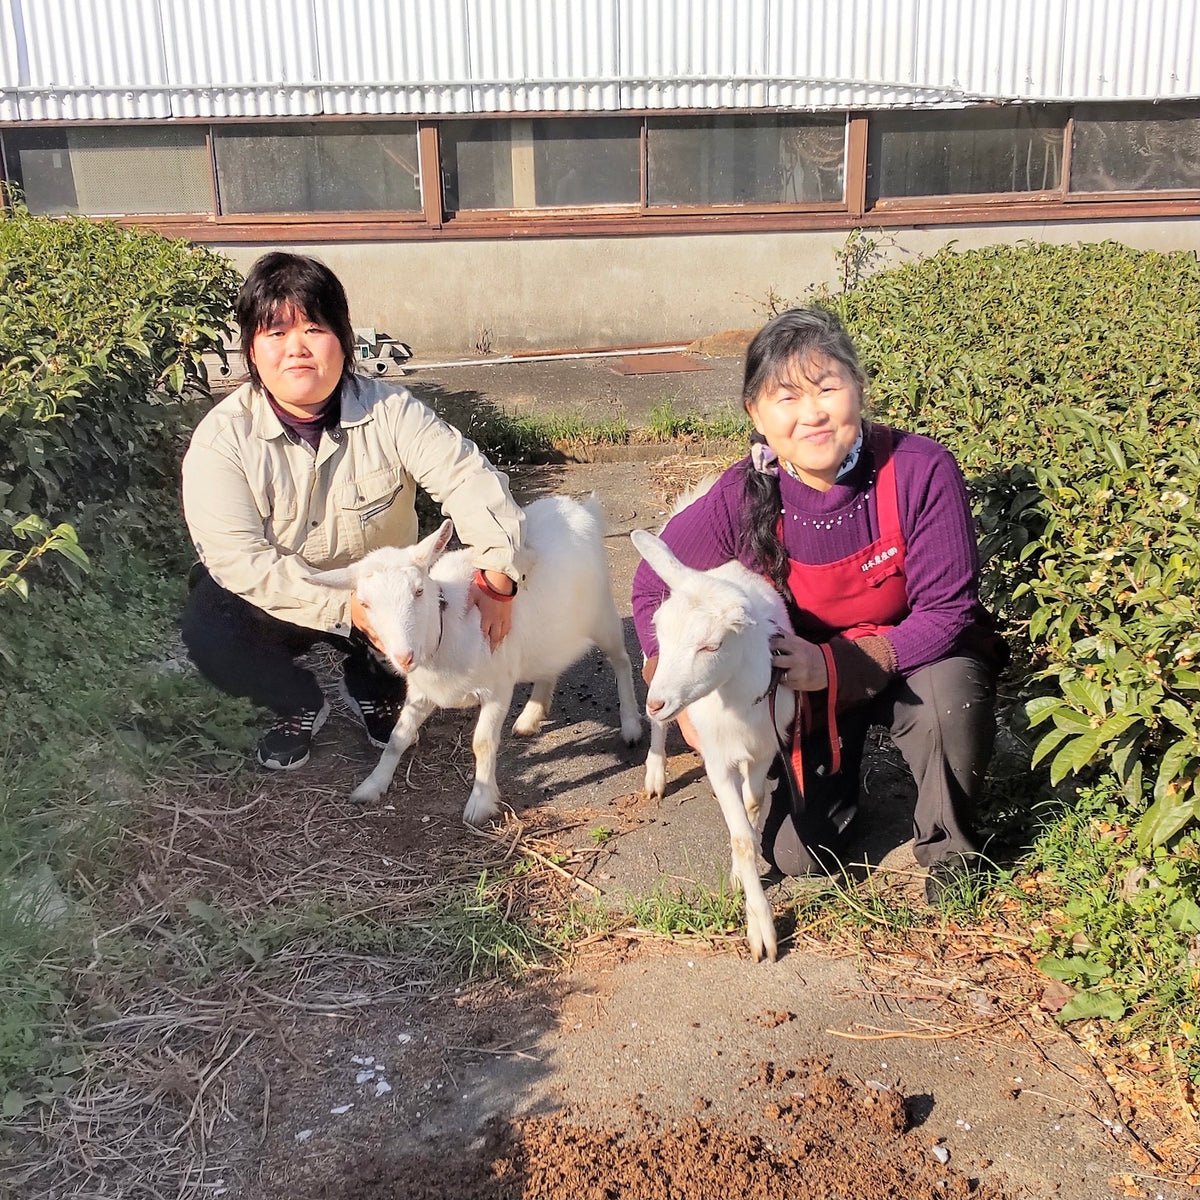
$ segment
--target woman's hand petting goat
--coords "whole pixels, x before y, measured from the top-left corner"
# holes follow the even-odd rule
[[[750,453],[669,521],[660,536],[679,564],[703,573],[736,562],[770,582],[787,610],[786,627],[770,635],[775,682],[798,699],[795,720],[776,722],[787,753],[766,745],[779,786],[761,823],[761,852],[770,865],[792,875],[831,867],[829,850],[844,851],[846,831],[859,806],[859,776],[867,730],[882,724],[902,752],[918,786],[913,826],[915,859],[929,870],[925,894],[934,903],[963,875],[984,863],[974,821],[994,738],[994,689],[1007,652],[979,598],[979,566],[973,524],[962,475],[948,450],[926,437],[871,422],[864,414],[866,379],[851,340],[833,314],[814,308],[786,311],[759,330],[746,355],[742,402],[753,425]],[[658,570],[660,558],[649,556],[636,573],[633,595],[635,622],[648,663],[657,658],[649,712],[665,691],[658,678],[680,634],[675,620],[658,622],[680,578]],[[700,681],[726,645],[716,634],[694,649],[690,670]],[[648,791],[661,792],[660,763],[648,768]],[[760,693],[753,689],[741,702],[758,707]],[[694,702],[687,712],[699,730]]]
[[[373,746],[386,746],[404,699],[404,679],[382,665],[373,649],[379,618],[362,596],[328,591],[314,581],[318,572],[347,565],[380,546],[409,546],[417,539],[416,489],[423,488],[454,521],[474,568],[488,585],[469,593],[490,647],[501,647],[513,620],[512,594],[523,571],[522,513],[510,496],[507,481],[471,443],[398,384],[355,374],[355,338],[344,288],[327,266],[304,256],[274,251],[255,262],[237,298],[236,316],[250,380],[207,413],[194,432],[183,466],[184,511],[197,556],[182,622],[183,641],[200,672],[225,693],[249,697],[275,715],[258,743],[257,760],[266,769],[290,770],[302,766],[330,708],[316,677],[294,661],[320,642],[344,652],[341,687],[347,704]]]
[[[376,641],[387,664],[406,677],[408,693],[395,728],[374,771],[351,795],[356,802],[377,802],[389,786],[399,760],[416,739],[420,726],[438,708],[481,707],[472,743],[477,771],[463,814],[467,824],[483,824],[497,814],[501,800],[494,771],[502,726],[518,682],[533,682],[532,696],[513,725],[514,734],[535,735],[547,716],[558,676],[596,645],[607,655],[617,680],[622,738],[629,745],[640,739],[642,728],[621,622],[613,600],[605,548],[603,515],[595,499],[583,504],[561,497],[548,497],[525,509],[526,552],[530,564],[517,601],[511,604],[511,632],[495,650],[490,647],[479,610],[471,606],[470,591],[479,585],[469,550],[445,553],[452,531],[450,522],[413,547],[378,549],[351,567],[314,576],[317,585],[353,594],[370,616]]]

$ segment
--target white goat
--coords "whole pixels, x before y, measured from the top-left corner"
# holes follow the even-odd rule
[[[766,697],[772,678],[770,636],[790,628],[785,603],[769,583],[734,560],[705,572],[684,566],[661,539],[646,531],[636,530],[630,535],[639,553],[671,590],[654,617],[660,657],[647,695],[647,713],[651,720],[651,746],[646,766],[645,789],[650,798],[661,798],[665,790],[665,724],[686,708],[698,737],[705,769],[730,833],[733,883],[741,885],[745,897],[748,941],[755,959],[777,957],[777,941],[772,912],[757,869],[755,827],[761,813],[766,776],[779,748]],[[786,687],[779,687],[775,713],[780,729],[789,729],[795,714],[796,693]]]
[[[444,554],[453,530],[449,519],[436,532],[410,548],[378,548],[350,568],[322,573],[316,580],[327,586],[354,589],[369,616],[382,651],[393,668],[407,677],[406,698],[389,742],[373,772],[351,794],[355,802],[375,802],[386,792],[400,758],[416,741],[420,727],[436,708],[481,706],[472,744],[476,762],[475,779],[463,816],[471,825],[483,825],[498,812],[500,797],[494,775],[500,732],[517,683],[533,682],[531,697],[512,727],[516,735],[535,735],[548,714],[557,677],[596,644],[607,655],[617,678],[622,739],[630,746],[641,738],[642,726],[620,619],[613,600],[604,543],[603,514],[595,497],[582,504],[561,496],[534,501],[525,511],[525,541],[532,564],[513,604],[513,628],[493,652],[481,631],[478,610],[468,603],[473,571],[469,549]]]

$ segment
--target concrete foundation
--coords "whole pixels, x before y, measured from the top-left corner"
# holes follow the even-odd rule
[[[324,260],[347,285],[353,321],[410,343],[419,356],[469,356],[518,350],[628,345],[689,340],[723,329],[756,327],[764,321],[771,298],[803,302],[814,286],[834,283],[842,274],[837,254],[847,242],[842,232],[799,231],[789,232],[595,238],[540,238],[517,240],[280,244]],[[1143,249],[1200,251],[1200,217],[1100,222],[1043,222],[1014,225],[906,227],[864,231],[877,250],[873,268],[932,253],[953,241],[960,249],[1030,240],[1064,243],[1115,240]],[[242,271],[272,246],[216,244]]]

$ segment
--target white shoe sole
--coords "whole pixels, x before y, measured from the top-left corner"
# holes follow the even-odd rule
[[[299,759],[289,764],[283,764],[273,760],[265,760],[260,754],[256,752],[256,760],[259,766],[265,769],[275,771],[288,771],[295,770],[305,765],[311,757],[311,751]],[[330,705],[326,699],[314,720],[310,736],[315,737],[326,722],[330,712]]]

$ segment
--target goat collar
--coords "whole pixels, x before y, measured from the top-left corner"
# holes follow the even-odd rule
[[[445,614],[448,604],[444,590],[439,584],[438,590],[439,633],[437,642],[435,646],[435,654],[440,647],[444,636],[445,626]]]

